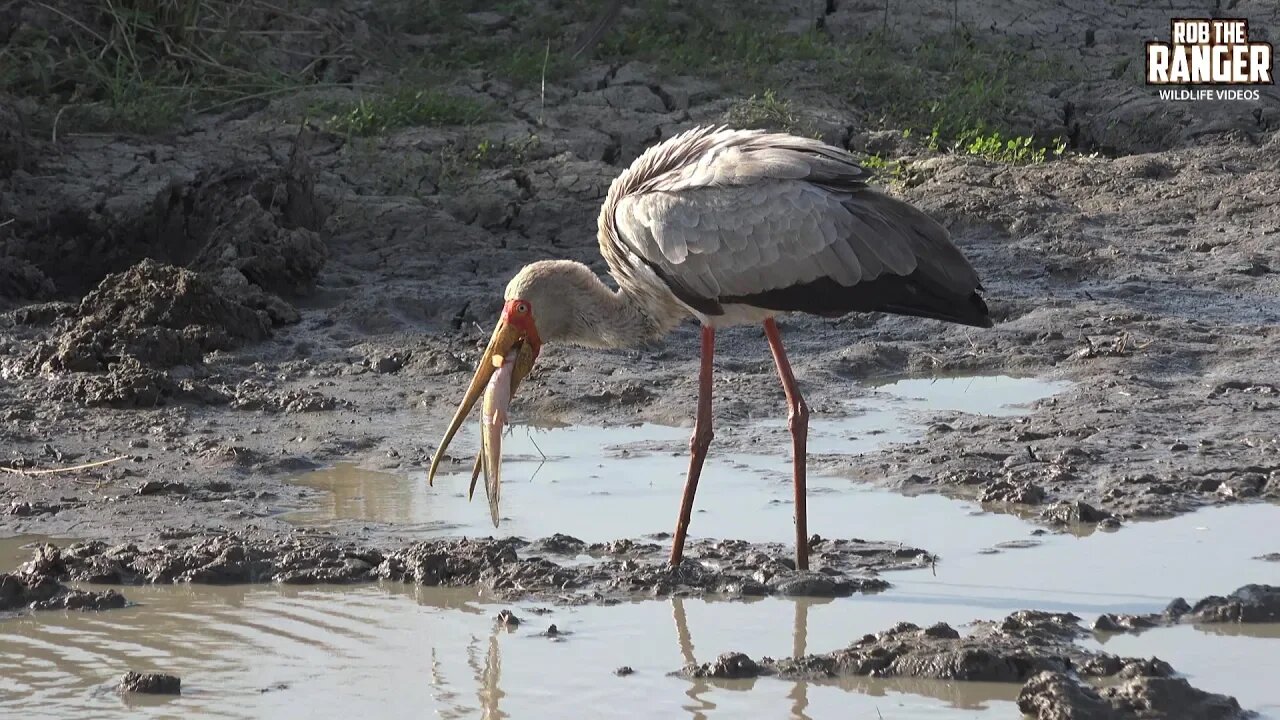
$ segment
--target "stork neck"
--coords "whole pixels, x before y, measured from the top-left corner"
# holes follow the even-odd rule
[[[582,322],[576,325],[583,331],[569,341],[589,347],[612,348],[630,347],[665,336],[679,319],[679,314],[673,313],[671,308],[664,307],[661,299],[653,296],[642,288],[631,287],[622,282],[618,290],[610,289],[598,275],[593,275],[595,282],[590,285],[589,294],[579,311]]]

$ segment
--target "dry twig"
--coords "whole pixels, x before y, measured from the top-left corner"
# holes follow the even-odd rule
[[[120,461],[128,458],[130,456],[122,455],[113,458],[67,467],[32,470],[17,468],[0,466],[0,471],[26,476],[37,476],[76,471],[86,469],[102,466]]]

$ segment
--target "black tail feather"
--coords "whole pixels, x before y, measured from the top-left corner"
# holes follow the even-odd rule
[[[853,311],[870,312],[876,311],[927,318],[979,327],[991,327],[992,323],[986,303],[976,290],[962,295],[950,291],[918,270],[905,276],[887,274],[870,281],[861,282],[852,287],[842,285],[831,278],[825,277],[806,283],[749,295],[718,298],[719,303],[739,303],[779,311],[796,311],[836,318]]]

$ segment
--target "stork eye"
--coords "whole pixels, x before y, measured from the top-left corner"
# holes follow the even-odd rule
[[[529,308],[527,304],[522,302],[517,304],[516,309],[517,313],[522,314],[522,315],[527,313]]]

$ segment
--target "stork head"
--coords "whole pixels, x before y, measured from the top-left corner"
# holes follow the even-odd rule
[[[485,398],[482,422],[482,448],[476,471],[483,467],[496,526],[497,520],[495,495],[500,455],[501,430],[507,419],[509,404],[519,383],[530,372],[544,341],[570,340],[573,334],[575,311],[574,302],[580,298],[582,286],[596,276],[583,264],[567,261],[542,261],[525,266],[508,284],[504,294],[504,304],[488,344],[482,353],[472,379],[432,460],[428,480],[432,482],[445,451],[470,412],[483,394]],[[473,472],[473,489],[476,476]]]

